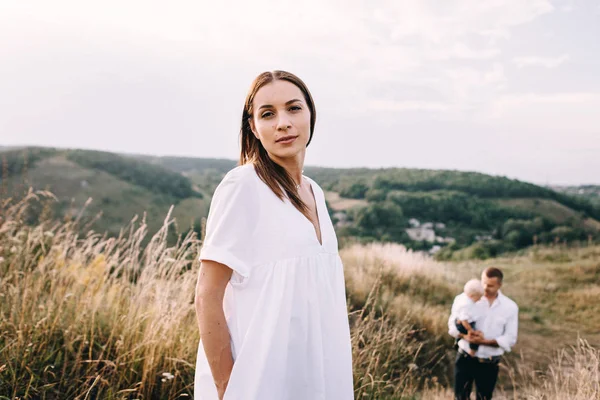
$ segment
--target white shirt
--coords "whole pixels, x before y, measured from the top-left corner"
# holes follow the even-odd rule
[[[469,296],[464,293],[456,296],[452,307],[453,313],[455,315],[455,319],[458,319],[462,321],[473,322],[477,322],[479,316],[479,312],[478,308],[476,304]]]
[[[207,222],[206,235],[200,255],[200,260],[213,260],[228,266],[234,271],[225,293],[224,310],[230,335],[234,364],[223,400],[353,400],[352,358],[343,267],[338,251],[337,239],[327,210],[323,191],[315,182],[308,178],[315,196],[323,244],[319,244],[313,224],[287,200],[281,201],[258,176],[252,165],[248,164],[234,169],[227,174],[214,193]],[[197,359],[194,394],[196,400],[217,400],[217,392],[202,344],[200,342]]]
[[[518,329],[518,308],[517,304],[499,291],[497,297],[491,305],[484,295],[476,304],[476,308],[479,313],[479,317],[476,329],[482,331],[484,338],[488,340],[495,339],[500,347],[480,345],[475,355],[476,357],[485,358],[493,356],[500,356],[506,352],[510,352],[512,347],[516,344]],[[458,337],[459,333],[455,326],[456,312],[454,305],[448,321],[449,334],[454,337]],[[459,347],[468,352],[469,350],[469,343],[462,338],[459,342]]]

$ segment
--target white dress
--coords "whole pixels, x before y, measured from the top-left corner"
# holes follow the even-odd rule
[[[234,271],[225,292],[224,310],[230,335],[234,365],[223,400],[353,400],[352,358],[343,269],[338,252],[337,239],[327,211],[323,190],[313,181],[305,177],[310,183],[315,197],[323,244],[318,241],[313,224],[287,200],[281,201],[259,177],[250,163],[231,170],[215,190],[208,218],[206,235],[200,255],[200,260],[213,260],[228,266]],[[218,400],[217,392],[201,341],[197,356],[194,394],[196,400]]]

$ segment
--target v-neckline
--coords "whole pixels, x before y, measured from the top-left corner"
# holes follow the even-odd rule
[[[323,231],[321,221],[321,214],[319,210],[319,203],[317,199],[317,195],[315,191],[311,179],[303,176],[309,183],[311,192],[315,205],[315,211],[317,216],[317,220],[318,232],[315,226],[311,220],[301,212],[299,211],[303,218],[311,225],[313,232],[314,237],[321,248],[323,245],[324,239],[323,235]],[[320,240],[318,239],[320,235]]]

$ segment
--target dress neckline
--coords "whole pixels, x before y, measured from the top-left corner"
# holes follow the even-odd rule
[[[320,247],[323,247],[324,242],[324,238],[322,226],[322,213],[319,206],[320,202],[317,198],[317,194],[315,190],[314,191],[313,181],[309,178],[303,175],[303,176],[309,183],[311,191],[312,196],[315,203],[315,209],[317,216],[317,223],[319,232],[317,232],[316,228],[312,221],[301,212],[297,210],[305,220],[309,223],[312,228],[313,232],[313,236],[315,240]],[[319,236],[320,235],[321,239],[319,242]]]

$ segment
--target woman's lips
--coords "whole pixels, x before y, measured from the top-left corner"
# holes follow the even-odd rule
[[[284,144],[289,144],[294,142],[297,138],[297,136],[288,136],[290,137],[285,137],[278,140],[277,139],[277,143]]]

